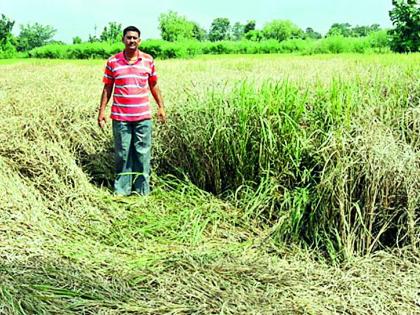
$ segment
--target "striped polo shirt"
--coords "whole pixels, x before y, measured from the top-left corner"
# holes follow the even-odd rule
[[[108,84],[114,84],[113,101],[111,111],[111,119],[122,121],[139,121],[153,118],[152,115],[149,100],[149,81],[157,81],[157,76],[153,59],[150,55],[137,51],[138,60],[134,64],[129,64],[125,58],[123,52],[116,54],[108,59],[103,79],[103,83]]]

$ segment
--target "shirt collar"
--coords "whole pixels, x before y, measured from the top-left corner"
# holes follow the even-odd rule
[[[125,53],[125,49],[121,54],[121,58],[125,64],[130,65],[134,65],[140,63],[142,61],[142,57],[140,52],[137,48],[136,53],[137,60],[134,63],[130,64],[126,58]]]

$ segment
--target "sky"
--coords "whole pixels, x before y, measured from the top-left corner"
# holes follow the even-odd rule
[[[275,19],[289,19],[303,29],[310,27],[324,35],[333,23],[350,23],[352,26],[378,24],[384,27],[391,27],[388,12],[392,7],[391,0],[252,0],[158,0],[154,1],[132,0],[0,0],[0,13],[15,21],[13,32],[16,36],[20,30],[20,25],[37,22],[44,25],[51,25],[58,31],[53,39],[71,43],[73,37],[78,36],[87,41],[89,34],[99,36],[103,28],[110,22],[121,23],[123,27],[133,24],[141,29],[143,39],[154,38],[160,38],[158,23],[159,15],[170,10],[174,11],[197,23],[208,30],[213,20],[218,17],[228,17],[232,25],[236,22],[245,23],[249,20],[255,20],[257,28],[262,28],[264,24]]]

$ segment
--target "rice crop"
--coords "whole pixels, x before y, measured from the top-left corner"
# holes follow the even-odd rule
[[[273,237],[283,241],[294,241],[319,245],[333,257],[367,254],[379,248],[408,245],[417,247],[419,238],[418,224],[420,200],[419,137],[420,106],[419,68],[410,62],[396,67],[354,58],[350,59],[346,69],[328,78],[308,81],[305,76],[313,76],[312,66],[306,63],[306,73],[278,73],[284,77],[278,80],[272,70],[273,77],[238,82],[224,87],[210,88],[205,94],[191,93],[183,106],[177,108],[169,127],[162,131],[162,137],[169,147],[162,155],[162,170],[190,178],[199,187],[219,195],[229,193],[246,211],[247,215],[262,222],[276,222]],[[304,65],[290,63],[290,68]],[[249,188],[253,191],[249,197]]]
[[[420,123],[419,55],[390,55],[297,56],[288,55],[203,57],[190,60],[160,60],[157,64],[169,116],[168,124],[155,126],[153,192],[149,197],[115,198],[110,190],[113,174],[111,127],[99,131],[96,121],[104,62],[32,60],[0,64],[0,104],[4,112],[0,126],[0,314],[415,314],[419,306],[419,146]]]

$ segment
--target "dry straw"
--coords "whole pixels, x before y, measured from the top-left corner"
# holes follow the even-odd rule
[[[0,314],[337,314],[415,314],[418,308],[419,258],[417,249],[419,238],[419,113],[418,56],[384,56],[300,57],[287,56],[202,58],[159,62],[160,81],[166,98],[170,120],[166,126],[155,125],[154,190],[150,197],[114,198],[109,189],[112,178],[112,146],[110,128],[102,132],[94,125],[104,62],[35,61],[0,65],[0,105],[3,111],[0,129]]]

